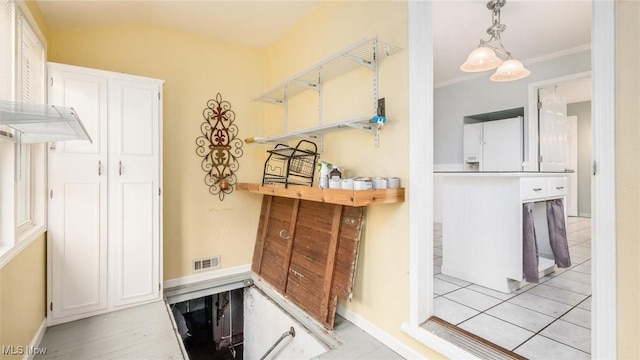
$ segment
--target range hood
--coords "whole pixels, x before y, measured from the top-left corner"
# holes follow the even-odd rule
[[[0,125],[5,125],[15,130],[15,134],[9,134],[8,137],[15,137],[17,143],[26,144],[57,141],[76,140],[85,140],[92,141],[73,108],[42,104],[33,104],[9,101],[0,101]]]

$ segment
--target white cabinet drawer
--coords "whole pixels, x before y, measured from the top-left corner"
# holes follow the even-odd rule
[[[548,178],[522,178],[521,181],[521,197],[522,201],[533,200],[548,197],[549,195],[549,183]]]
[[[567,190],[568,182],[566,177],[561,177],[559,178],[550,178],[549,181],[549,196],[553,197],[562,196],[566,196],[567,194]]]

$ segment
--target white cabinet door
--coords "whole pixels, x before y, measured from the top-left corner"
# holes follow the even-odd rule
[[[112,282],[112,296],[114,307],[159,298],[160,279],[159,262],[160,231],[159,198],[159,96],[160,86],[153,84],[133,81],[113,80],[110,84],[109,91],[110,175],[110,202],[109,206],[110,222],[110,270]]]
[[[74,108],[93,141],[74,141],[60,142],[50,147],[48,165],[50,197],[48,207],[48,241],[49,263],[48,318],[54,320],[67,317],[81,317],[85,314],[107,309],[107,184],[106,161],[107,145],[105,139],[107,128],[107,78],[66,71],[50,66],[49,104],[70,106]]]
[[[49,325],[65,322],[160,298],[161,265],[160,232],[161,221],[160,186],[161,155],[160,140],[161,111],[159,98],[162,87],[162,81],[58,64],[48,64],[51,77],[49,96],[49,103],[74,107],[94,142],[84,141],[59,142],[49,152],[49,181],[50,185],[48,243],[48,275]]]

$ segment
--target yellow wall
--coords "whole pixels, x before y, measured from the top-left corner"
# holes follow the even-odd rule
[[[616,124],[616,168],[617,236],[618,318],[618,358],[623,359],[640,359],[640,201],[640,168],[637,163],[640,153],[640,87],[640,3],[636,1],[618,1],[616,15]]]
[[[45,235],[42,235],[8,263],[0,269],[0,346],[29,346],[45,318],[46,294],[46,244]],[[22,358],[22,356],[13,356],[3,355],[0,351],[0,359]]]
[[[365,2],[341,1],[323,3],[294,28],[273,44],[266,51],[265,86],[269,88],[363,38],[378,35],[379,40],[403,48],[400,52],[382,61],[379,68],[379,96],[386,98],[386,114],[389,122],[383,129],[380,139],[380,145],[377,149],[371,136],[354,130],[325,135],[322,159],[343,167],[346,176],[398,176],[405,188],[408,181],[408,137],[409,132],[408,113],[408,61],[409,57],[407,30],[408,12],[407,1]],[[368,206],[365,231],[361,243],[353,301],[340,301],[346,307],[401,341],[431,357],[440,356],[417,342],[401,331],[401,324],[408,321],[409,275],[409,240],[408,203]],[[324,122],[328,123],[357,117],[374,115],[372,72],[366,68],[324,84]],[[317,95],[311,91],[289,99],[289,116],[290,128],[299,128],[312,125],[318,118]],[[276,133],[282,129],[282,112],[272,104],[265,109],[265,125],[270,133]]]
[[[191,260],[221,254],[222,267],[231,267],[250,263],[256,234],[260,197],[246,193],[234,191],[222,201],[215,195],[210,194],[204,182],[205,173],[201,168],[201,157],[197,156],[195,140],[200,134],[200,126],[204,121],[202,114],[208,100],[221,93],[223,100],[229,101],[235,114],[240,138],[257,135],[263,132],[261,104],[251,101],[262,91],[263,61],[260,50],[227,43],[174,30],[143,25],[122,25],[110,27],[89,28],[52,32],[49,53],[50,61],[162,79],[165,80],[164,91],[163,155],[164,177],[164,280],[191,275]],[[244,144],[244,154],[239,160],[238,180],[242,182],[255,182],[262,178],[262,146]]]

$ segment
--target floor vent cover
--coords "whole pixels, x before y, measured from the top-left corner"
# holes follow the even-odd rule
[[[193,271],[196,272],[207,270],[220,268],[220,255],[217,256],[209,258],[197,259],[193,261],[192,266]]]

